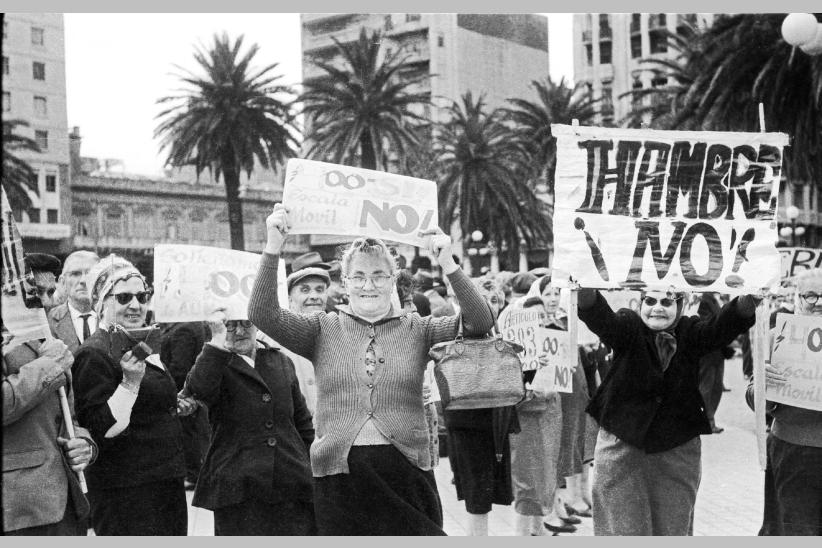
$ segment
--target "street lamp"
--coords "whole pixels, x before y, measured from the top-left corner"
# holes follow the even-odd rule
[[[792,246],[795,247],[796,245],[796,221],[800,213],[799,208],[793,205],[786,208],[786,215],[789,220],[791,224],[791,238]]]

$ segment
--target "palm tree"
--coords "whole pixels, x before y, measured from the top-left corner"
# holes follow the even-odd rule
[[[240,199],[240,174],[243,170],[250,177],[257,161],[263,168],[272,167],[297,154],[297,131],[290,105],[294,95],[291,87],[274,83],[282,77],[273,73],[277,63],[253,70],[250,65],[259,49],[255,43],[241,56],[243,35],[233,41],[224,33],[216,36],[209,51],[197,50],[193,56],[206,76],[200,76],[179,67],[185,73],[179,77],[188,86],[176,94],[159,99],[158,104],[169,105],[156,117],[161,120],[155,131],[155,137],[161,137],[161,149],[168,149],[166,164],[174,166],[194,165],[197,175],[207,168],[213,172],[217,180],[224,176],[229,215],[231,248],[240,250],[244,249],[242,210]]]
[[[693,129],[743,131],[759,131],[758,103],[763,103],[767,130],[784,132],[792,136],[792,146],[785,149],[785,169],[789,179],[797,183],[816,181],[822,183],[822,56],[810,56],[786,43],[781,35],[780,29],[784,14],[718,15],[712,26],[679,44],[672,43],[681,55],[681,69],[671,64],[669,73],[675,81],[673,87],[656,92],[663,94],[669,107],[669,119],[664,122],[665,129]]]
[[[556,162],[556,140],[552,135],[550,126],[552,123],[569,124],[575,119],[583,125],[593,123],[597,113],[596,106],[599,101],[594,99],[583,84],[579,83],[572,88],[566,82],[564,77],[556,84],[549,76],[543,81],[532,80],[531,87],[536,91],[537,101],[530,101],[519,98],[509,98],[508,102],[514,107],[505,109],[506,116],[515,124],[515,131],[526,144],[531,159],[531,163],[537,171],[535,176],[544,178],[548,185],[549,191],[553,193],[553,178]]]
[[[36,173],[27,162],[19,158],[16,153],[20,151],[40,152],[40,148],[34,140],[28,137],[15,133],[16,126],[28,127],[29,123],[21,119],[3,120],[3,140],[2,183],[7,195],[12,210],[23,211],[28,210],[33,204],[28,192],[29,190],[39,195],[39,189],[36,177]]]
[[[458,217],[462,234],[467,234],[480,227],[499,250],[507,250],[508,261],[512,264],[519,252],[521,237],[531,247],[535,242],[547,240],[551,235],[550,223],[546,215],[545,204],[535,196],[528,179],[532,174],[528,164],[528,152],[522,141],[516,138],[505,124],[505,113],[499,109],[487,114],[483,97],[475,98],[468,92],[461,97],[461,103],[455,102],[447,109],[450,119],[436,129],[435,140],[436,159],[440,166],[438,194],[440,209],[440,226],[449,227]]]
[[[374,169],[385,169],[386,157],[389,150],[401,158],[410,154],[418,143],[414,129],[415,123],[426,123],[426,119],[412,110],[430,103],[429,93],[413,91],[414,86],[431,77],[427,74],[409,78],[402,77],[402,73],[412,68],[402,48],[388,55],[381,62],[379,57],[381,38],[379,31],[375,31],[369,36],[363,27],[357,41],[346,45],[331,37],[342,62],[341,69],[333,63],[315,60],[314,64],[326,73],[323,77],[303,83],[305,90],[298,100],[303,102],[303,112],[307,115],[306,126],[310,128],[308,156],[323,160]]]

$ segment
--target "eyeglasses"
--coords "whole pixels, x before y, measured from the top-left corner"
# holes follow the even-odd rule
[[[820,296],[820,295],[814,292],[807,292],[799,295],[804,300],[809,304],[815,304],[818,300]]]
[[[224,323],[227,332],[232,332],[236,331],[237,327],[240,326],[245,329],[250,329],[253,325],[252,321],[248,320],[226,320]]]
[[[346,278],[354,289],[360,289],[364,287],[369,279],[375,288],[381,289],[387,286],[393,278],[391,275],[375,275],[373,276],[354,276]]]
[[[151,291],[144,291],[136,293],[126,292],[112,294],[120,305],[125,305],[129,303],[136,297],[139,304],[145,304],[150,299],[151,295]]]
[[[669,307],[676,303],[681,298],[670,299],[672,298],[663,298],[659,300],[657,298],[646,296],[643,301],[645,305],[650,306],[654,306],[658,302],[664,307]]]

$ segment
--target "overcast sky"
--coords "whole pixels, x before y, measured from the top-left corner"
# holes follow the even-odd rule
[[[155,99],[169,94],[177,85],[175,64],[194,69],[193,57],[194,45],[208,43],[215,32],[227,31],[232,38],[244,33],[246,43],[256,42],[261,47],[256,57],[259,63],[278,62],[283,84],[298,84],[301,78],[301,54],[299,14],[65,14],[68,125],[81,127],[83,156],[123,159],[128,173],[160,174],[163,162],[153,135],[158,109]],[[547,14],[549,18],[549,34],[550,70],[552,78],[573,79],[571,14]]]

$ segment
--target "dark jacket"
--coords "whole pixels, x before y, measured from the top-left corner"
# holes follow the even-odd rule
[[[202,348],[204,343],[210,338],[205,322],[183,322],[164,325],[162,333],[162,341],[160,349],[160,359],[170,372],[178,390],[183,388],[186,378]]]
[[[626,309],[614,313],[603,296],[598,293],[593,306],[579,309],[579,316],[595,334],[614,350],[613,365],[586,409],[599,425],[624,441],[649,453],[662,452],[676,447],[701,434],[710,434],[711,430],[699,391],[698,364],[701,356],[727,345],[740,333],[754,325],[755,315],[743,317],[736,298],[724,306],[716,317],[706,320],[695,317],[681,317],[673,333],[677,341],[677,349],[667,370],[663,373],[655,344],[655,333],[646,326],[636,312]]]
[[[273,503],[288,501],[313,502],[313,482],[309,459],[309,448],[314,439],[312,419],[301,392],[292,361],[276,349],[258,349],[253,368],[238,355],[206,343],[188,377],[185,391],[209,406],[209,416],[213,430],[212,440],[194,494],[193,505],[213,510],[252,499]]]
[[[126,487],[185,476],[181,426],[176,412],[177,392],[174,380],[166,370],[147,363],[137,399],[133,407],[129,426],[114,438],[105,438],[105,434],[116,421],[107,403],[122,380],[122,370],[111,354],[120,355],[117,345],[112,345],[109,332],[99,328],[80,348],[76,355],[73,368],[76,408],[79,422],[88,428],[100,448],[100,454],[96,463],[87,474],[88,488],[103,490],[107,488]]]

